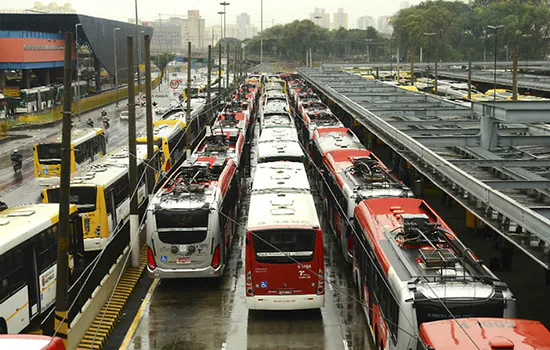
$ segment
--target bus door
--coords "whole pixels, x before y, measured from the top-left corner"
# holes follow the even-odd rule
[[[28,287],[29,318],[32,319],[41,310],[41,306],[39,304],[39,292],[38,288],[37,267],[35,248],[33,244],[27,244],[22,248],[22,252],[24,259],[24,264],[23,262],[25,279]]]

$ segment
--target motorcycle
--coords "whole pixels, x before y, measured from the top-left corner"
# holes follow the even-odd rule
[[[109,119],[105,119],[104,117],[103,122],[104,129],[108,129],[110,125],[109,123]]]
[[[12,164],[14,171],[14,172],[21,171],[22,166],[22,162],[21,161],[13,160],[12,159]]]

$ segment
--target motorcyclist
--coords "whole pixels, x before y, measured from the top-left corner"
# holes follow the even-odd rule
[[[18,163],[21,169],[23,158],[23,157],[20,153],[19,154],[17,149],[15,149],[12,154],[11,157],[11,161]]]
[[[86,122],[87,125],[92,128],[94,127],[94,123],[92,119],[89,117]]]
[[[106,116],[107,118],[107,112],[105,108],[103,108],[101,112],[101,117],[105,118]]]
[[[109,126],[109,121],[110,121],[106,114],[102,116],[102,121],[105,128],[108,128]]]

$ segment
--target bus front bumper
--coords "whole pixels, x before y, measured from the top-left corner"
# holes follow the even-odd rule
[[[58,177],[39,177],[34,179],[37,185],[42,186],[47,186],[58,185],[60,181],[60,178]]]
[[[200,268],[190,268],[186,269],[176,268],[161,268],[157,267],[153,270],[150,270],[148,266],[147,268],[148,273],[151,278],[162,278],[166,279],[171,278],[218,278],[222,276],[222,266],[215,269],[210,266],[206,267]]]
[[[318,309],[324,307],[325,295],[307,294],[304,295],[279,295],[259,296],[247,297],[247,308],[257,310],[289,310],[312,309]]]

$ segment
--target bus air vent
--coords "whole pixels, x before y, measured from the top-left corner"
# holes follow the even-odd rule
[[[429,268],[455,267],[455,265],[458,260],[456,256],[452,250],[447,248],[434,250],[433,248],[429,247],[419,249],[420,254],[420,258],[425,267]]]
[[[18,210],[11,213],[7,214],[8,217],[25,217],[33,215],[36,212],[33,210]]]

